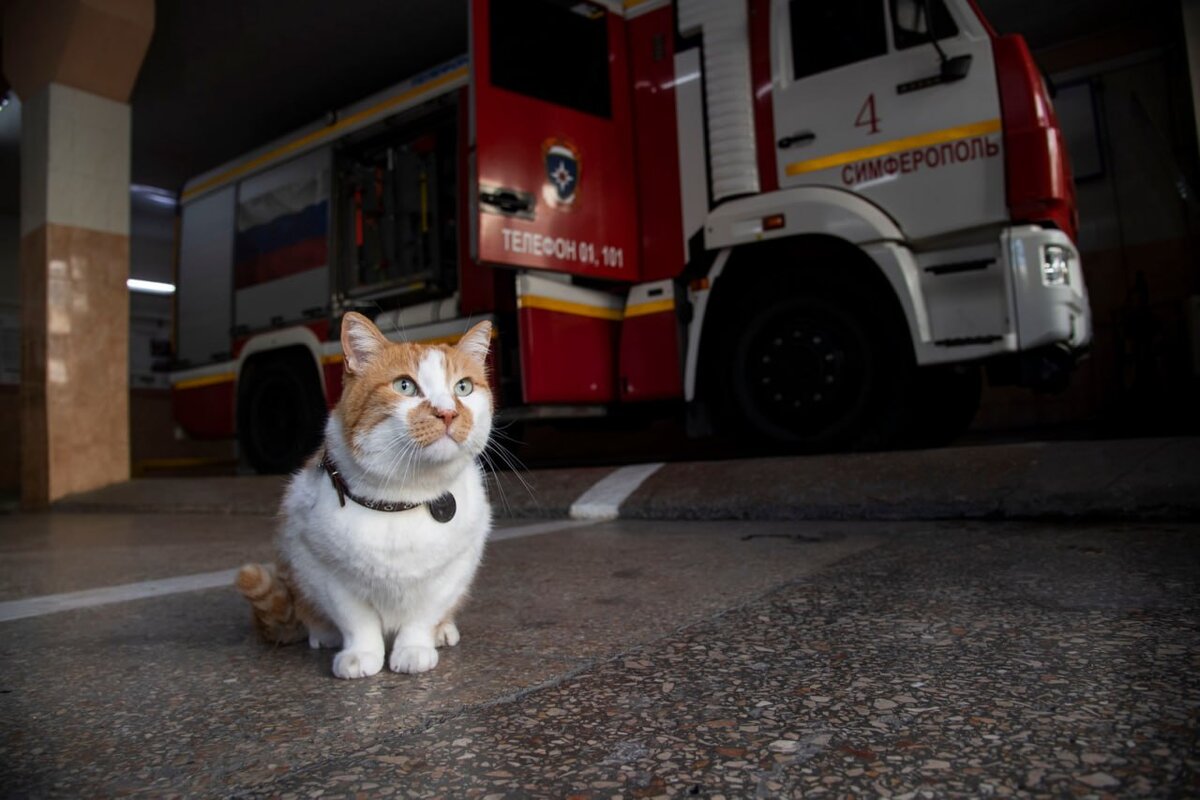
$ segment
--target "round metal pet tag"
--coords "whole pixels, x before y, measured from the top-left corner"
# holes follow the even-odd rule
[[[432,518],[440,523],[445,523],[453,519],[456,513],[456,501],[452,493],[447,493],[427,503],[429,511]]]

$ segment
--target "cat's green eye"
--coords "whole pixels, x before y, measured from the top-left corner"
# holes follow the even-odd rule
[[[396,379],[392,384],[394,389],[399,393],[406,396],[415,396],[417,393],[417,387],[414,381],[410,378],[406,376]]]
[[[455,392],[457,396],[464,397],[471,394],[474,388],[473,383],[469,378],[463,378],[455,384]]]

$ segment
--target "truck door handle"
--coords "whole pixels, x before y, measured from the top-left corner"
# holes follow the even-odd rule
[[[796,145],[806,145],[812,143],[816,137],[812,131],[803,131],[781,138],[777,143],[778,147],[786,149]]]
[[[965,78],[969,73],[971,67],[972,57],[969,53],[951,58],[943,58],[939,73],[929,77],[898,84],[896,88],[898,94],[905,94],[946,83],[956,82]]]
[[[491,189],[482,189],[479,196],[480,202],[491,210],[505,215],[522,216],[530,216],[535,202],[532,194],[502,187]]]
[[[496,206],[502,210],[510,213],[529,209],[529,203],[514,192],[506,190],[497,192],[484,192],[481,196],[481,200],[485,203]]]

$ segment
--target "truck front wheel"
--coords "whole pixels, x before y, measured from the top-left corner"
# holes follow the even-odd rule
[[[912,369],[911,349],[907,346],[907,331],[887,331],[886,316],[861,297],[855,302],[835,288],[815,288],[780,298],[756,292],[757,300],[746,300],[732,317],[726,317],[726,330],[714,333],[722,338],[722,369],[715,391],[727,428],[735,425],[751,435],[804,451],[883,446],[892,443],[900,423]]]
[[[326,411],[314,367],[304,361],[306,353],[303,358],[272,358],[246,364],[239,381],[238,402],[238,440],[244,458],[255,471],[261,473],[284,473],[294,470],[315,450],[320,441]]]

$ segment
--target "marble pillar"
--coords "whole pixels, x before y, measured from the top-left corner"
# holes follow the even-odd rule
[[[128,392],[129,136],[129,106],[60,84],[52,84],[23,102],[21,252],[22,312],[22,498],[27,506],[39,506],[65,495],[129,478]]]

